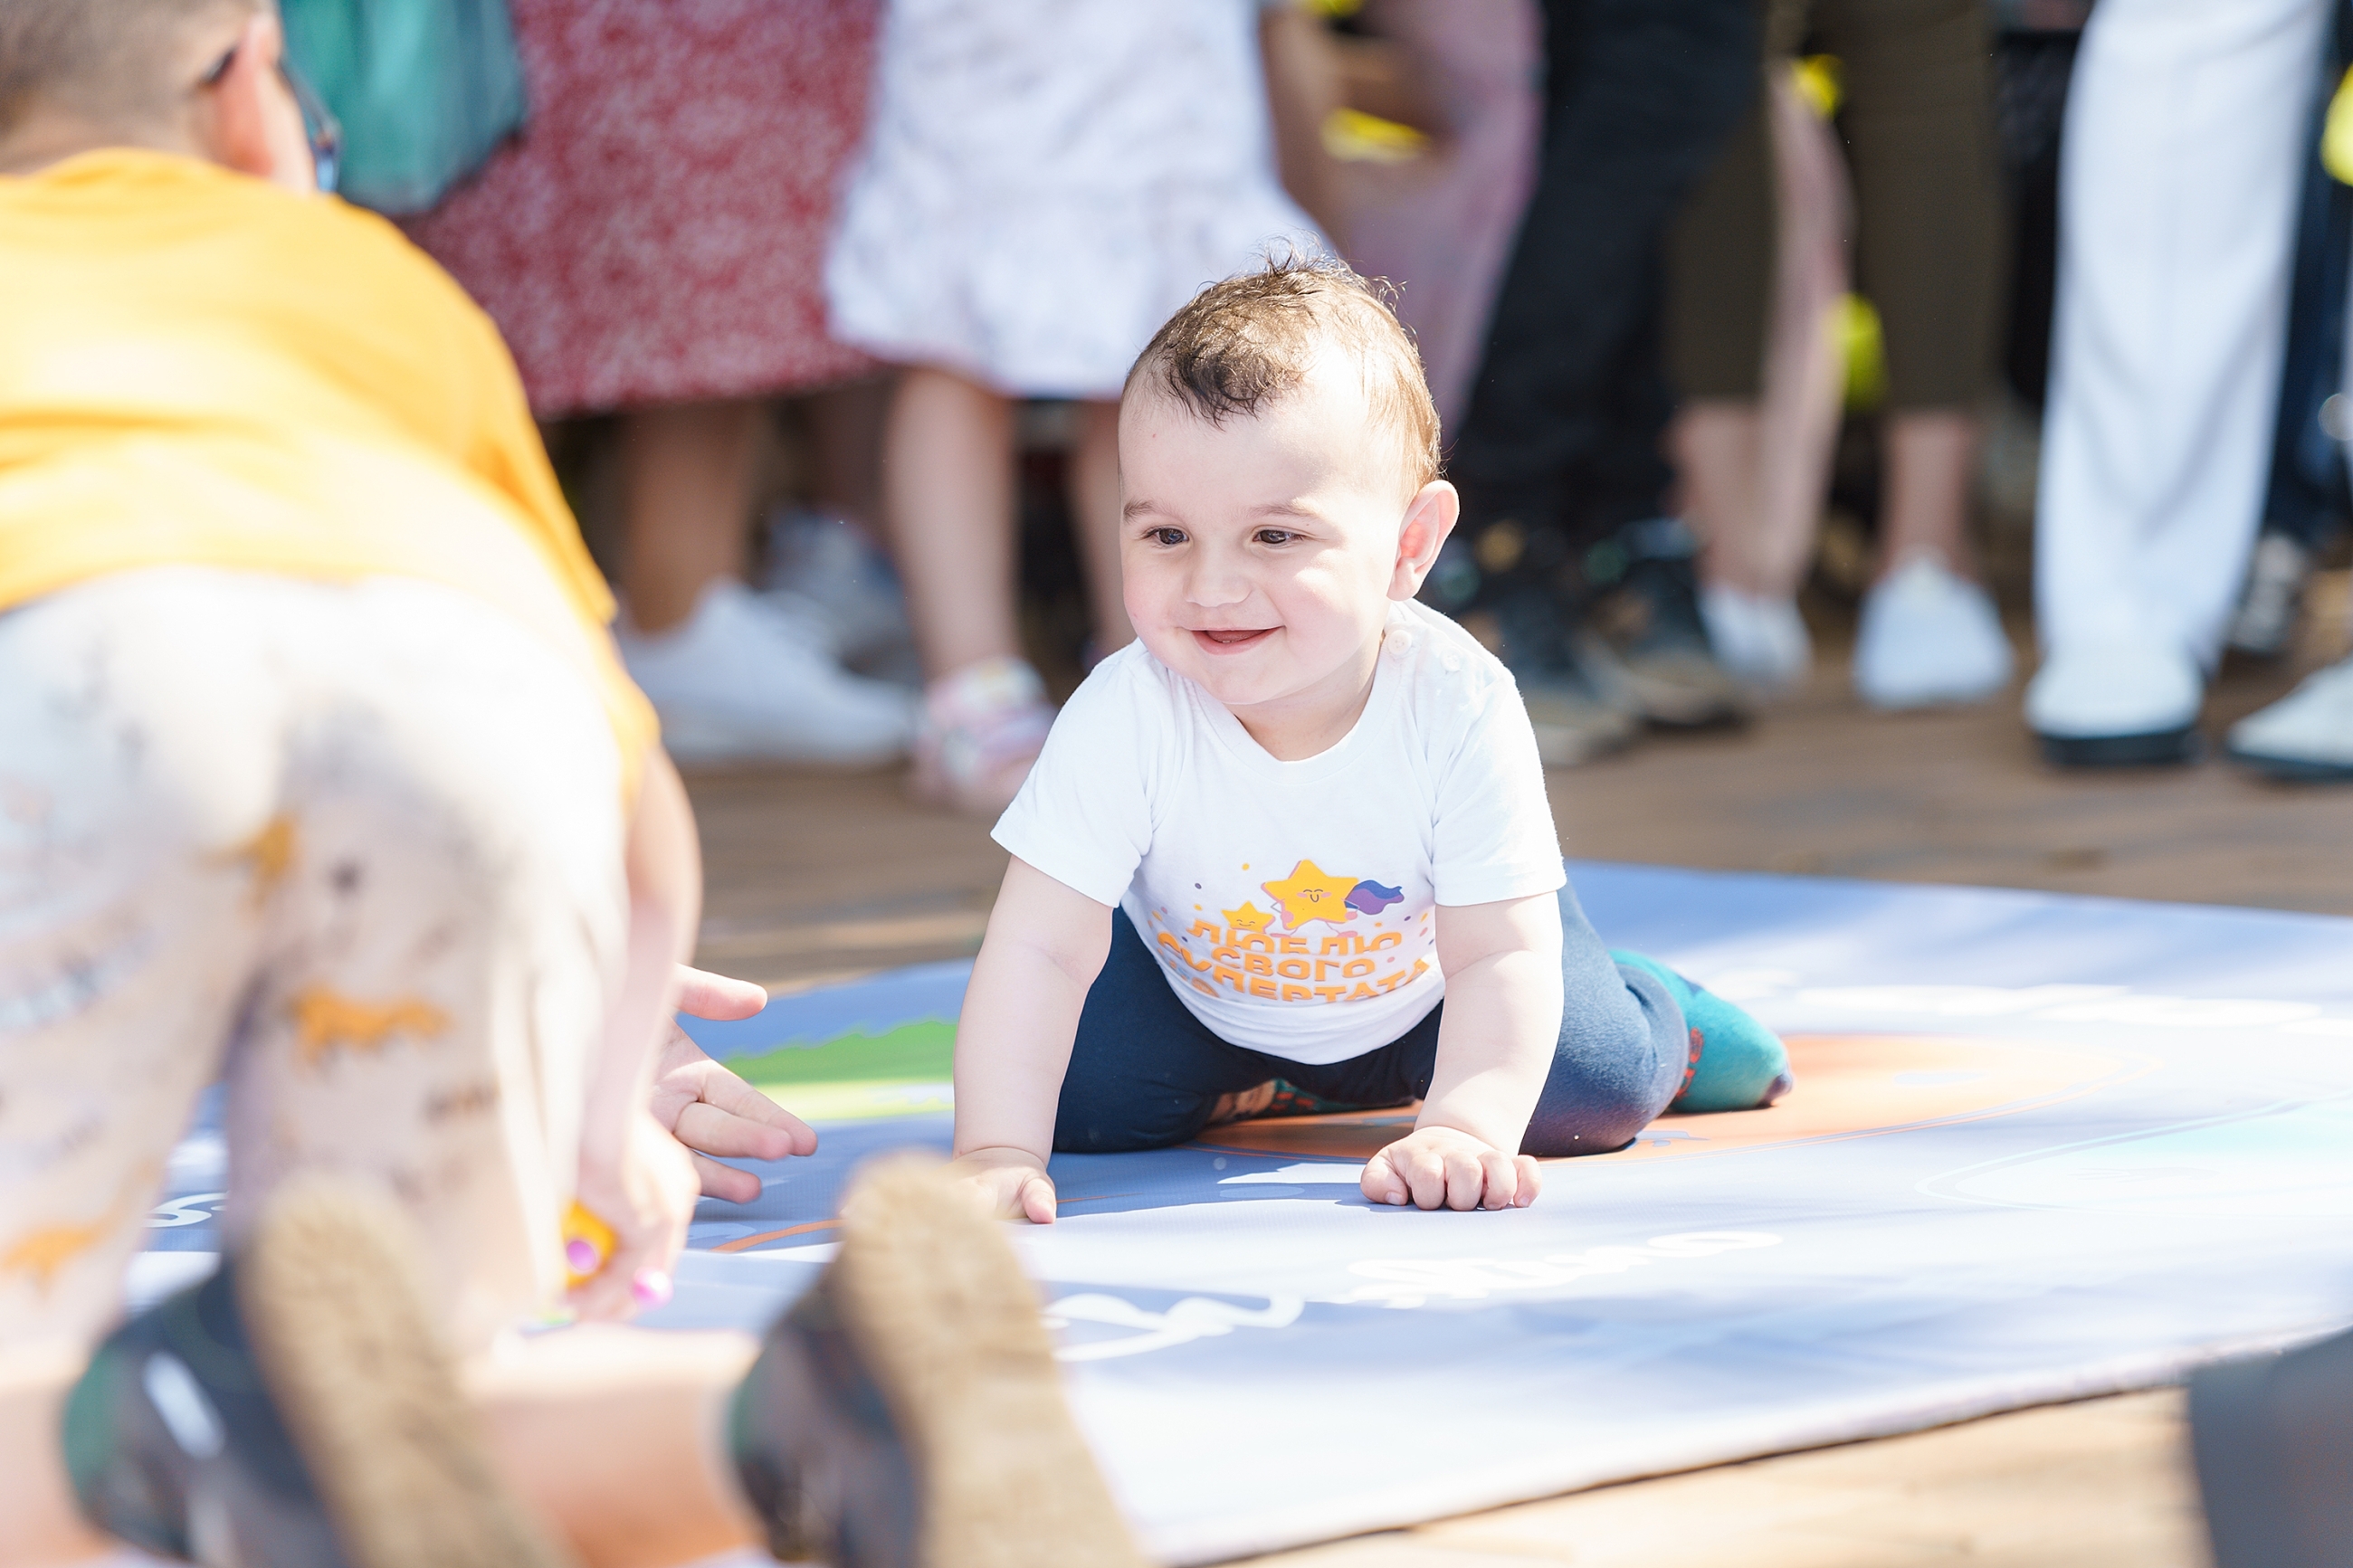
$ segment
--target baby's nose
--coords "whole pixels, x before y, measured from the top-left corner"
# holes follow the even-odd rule
[[[1194,561],[1187,574],[1186,590],[1188,602],[1204,608],[1217,608],[1243,602],[1253,591],[1248,574],[1236,563],[1219,560],[1207,554]]]

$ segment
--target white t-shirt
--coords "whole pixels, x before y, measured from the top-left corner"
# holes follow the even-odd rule
[[[1039,762],[992,836],[1011,853],[1097,902],[1120,905],[1165,967],[1177,995],[1211,1031],[1228,1042],[1304,1063],[1337,1062],[1381,1047],[1412,1028],[1441,998],[1433,910],[1556,891],[1566,879],[1532,730],[1509,672],[1455,624],[1417,604],[1393,606],[1369,699],[1352,731],[1327,751],[1303,761],[1280,762],[1260,746],[1224,706],[1134,643],[1102,662],[1060,712]]]

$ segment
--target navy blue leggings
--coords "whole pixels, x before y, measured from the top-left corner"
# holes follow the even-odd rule
[[[1322,1099],[1364,1106],[1394,1106],[1424,1097],[1432,1077],[1443,1004],[1396,1041],[1343,1061],[1314,1066],[1232,1045],[1215,1036],[1187,1007],[1124,913],[1115,911],[1111,952],[1085,1002],[1059,1103],[1054,1148],[1075,1152],[1126,1152],[1182,1143],[1204,1131],[1217,1099],[1279,1079]],[[1689,1056],[1688,1029],[1675,1002],[1658,979],[1611,960],[1567,887],[1560,891],[1565,1008],[1553,1063],[1521,1152],[1547,1158],[1620,1149],[1665,1107],[1683,1084]]]

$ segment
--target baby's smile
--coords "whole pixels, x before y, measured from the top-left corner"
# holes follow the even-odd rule
[[[1270,626],[1254,628],[1192,628],[1192,635],[1197,643],[1206,651],[1215,655],[1233,652],[1255,646],[1280,628]]]

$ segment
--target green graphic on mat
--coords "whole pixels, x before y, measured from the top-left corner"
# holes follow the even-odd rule
[[[900,1026],[877,1036],[856,1030],[809,1047],[792,1047],[727,1059],[728,1067],[804,1121],[870,1120],[952,1110],[952,1068],[955,1026],[935,1018]]]

